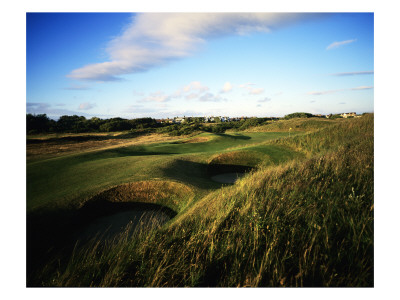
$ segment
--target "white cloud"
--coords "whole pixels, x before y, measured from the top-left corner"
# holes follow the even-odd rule
[[[253,88],[252,86],[256,85],[253,83],[246,83],[244,84],[239,85],[240,88],[243,88],[249,91],[249,94],[254,95],[258,95],[264,92],[264,89],[262,88]]]
[[[66,90],[88,90],[91,88],[86,85],[72,85],[69,87],[63,88]]]
[[[230,82],[226,82],[223,87],[221,91],[221,93],[225,93],[230,92],[233,88],[232,84]]]
[[[164,64],[170,60],[189,56],[194,54],[205,42],[209,38],[213,38],[235,34],[248,34],[254,32],[268,32],[272,29],[277,29],[300,21],[300,20],[313,18],[320,15],[318,14],[274,13],[145,13],[132,16],[132,21],[125,28],[121,35],[111,40],[106,48],[109,60],[101,63],[89,64],[71,72],[66,76],[78,80],[106,81],[121,80],[118,76],[131,73],[145,71],[155,66]]]
[[[329,75],[336,76],[348,76],[363,75],[367,75],[374,74],[374,71],[360,71],[356,72],[350,72],[334,73]]]
[[[369,89],[373,89],[373,86],[358,86],[360,87],[351,88],[351,90],[362,90]]]
[[[253,95],[258,95],[263,93],[264,91],[264,89],[262,88],[256,88],[252,89],[248,92]]]
[[[27,111],[39,111],[48,109],[51,105],[47,103],[37,103],[29,102],[25,105],[27,105]]]
[[[307,93],[310,95],[321,95],[330,94],[343,91],[352,91],[361,90],[372,89],[375,87],[371,86],[359,86],[361,87],[357,87],[345,89],[330,90],[324,91],[315,91]]]
[[[141,99],[141,102],[165,102],[171,100],[171,96],[169,96],[160,91],[159,91],[152,93],[148,96]]]
[[[192,81],[192,82],[182,88],[177,90],[174,94],[171,95],[171,98],[178,98],[183,97],[187,100],[195,99],[201,96],[201,95],[209,90],[209,88],[198,81]]]
[[[327,46],[326,50],[329,50],[337,48],[344,45],[352,43],[356,41],[356,39],[351,39],[353,40],[347,40],[338,42],[334,42],[328,46]]]
[[[240,88],[249,88],[249,86],[252,86],[256,84],[254,83],[247,83],[239,85]]]
[[[184,97],[184,99],[189,100],[199,98],[201,95],[209,90],[209,88],[198,81],[192,81],[187,85],[177,90],[171,94],[165,94],[164,92],[160,91],[155,92],[151,93],[147,97],[143,97],[139,102],[156,102],[160,103],[169,101],[176,98],[180,98]]]
[[[199,97],[199,101],[204,102],[215,102],[226,101],[226,99],[219,96],[215,96],[215,95],[211,93],[207,93]]]
[[[307,93],[310,95],[322,95],[335,93],[340,91],[344,91],[344,89],[337,89],[339,90],[335,90],[321,91],[314,91]]]
[[[194,99],[199,97],[199,94],[195,93],[191,93],[185,96],[186,101],[187,100],[189,100]]]
[[[258,102],[262,103],[263,102],[267,102],[271,101],[271,98],[266,97],[257,101]]]
[[[91,109],[96,106],[96,104],[87,102],[83,103],[81,103],[78,108],[80,110],[87,110]]]
[[[201,82],[197,81],[193,81],[188,85],[183,88],[182,91],[183,92],[187,93],[188,92],[195,91],[204,92],[209,90],[209,88],[208,87],[201,84]]]

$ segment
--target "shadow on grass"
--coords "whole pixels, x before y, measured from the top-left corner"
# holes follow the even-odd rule
[[[224,133],[215,133],[215,135],[226,138],[230,138],[236,140],[248,140],[252,138],[250,136],[240,135],[242,134],[235,135],[231,135]]]
[[[209,164],[190,161],[189,160],[177,159],[170,165],[166,168],[163,169],[164,175],[169,178],[194,186],[201,189],[216,189],[220,188],[224,185],[211,179],[212,176],[225,173],[244,173],[248,172],[254,168],[247,166],[239,165],[219,164],[215,164],[209,165]]]
[[[171,164],[167,167],[163,169],[163,172],[166,177],[194,186],[201,189],[216,189],[221,187],[223,185],[213,182],[210,178],[207,171],[208,165],[204,163],[195,162],[181,159],[177,159]]]
[[[163,155],[168,155],[177,154],[172,152],[158,151],[149,150],[144,147],[138,146],[133,146],[129,147],[123,147],[105,150],[98,151],[90,153],[86,153],[76,156],[72,159],[68,157],[68,162],[70,166],[77,163],[102,159],[116,158],[120,157],[137,156]]]
[[[208,175],[211,176],[227,173],[246,173],[251,171],[255,167],[242,165],[226,164],[209,164],[207,170]]]
[[[132,212],[134,217],[139,220],[128,220],[125,215],[126,226],[132,221],[137,225],[140,218],[144,213],[151,214],[157,217],[162,215],[164,221],[175,217],[177,213],[173,210],[165,206],[151,203],[135,202],[112,202],[105,200],[89,202],[79,209],[53,209],[38,211],[27,215],[27,234],[26,238],[27,244],[27,263],[26,268],[27,280],[26,284],[28,287],[43,286],[42,279],[47,273],[52,271],[69,260],[77,242],[85,242],[97,235],[82,237],[82,232],[96,220],[119,213],[123,213]],[[114,234],[118,234],[118,228],[110,224]],[[121,225],[121,220],[114,219]]]

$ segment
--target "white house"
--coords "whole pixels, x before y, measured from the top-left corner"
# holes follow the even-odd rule
[[[183,117],[178,117],[174,118],[174,123],[179,123],[180,124],[185,122],[186,121],[185,117],[181,118]]]
[[[355,112],[352,112],[348,113],[343,113],[340,115],[344,118],[352,117],[356,117],[356,113]]]

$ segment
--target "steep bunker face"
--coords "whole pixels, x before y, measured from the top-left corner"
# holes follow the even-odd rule
[[[130,234],[149,231],[158,228],[176,216],[179,206],[179,201],[185,197],[190,197],[193,193],[191,189],[185,185],[179,183],[167,181],[140,181],[126,184],[114,187],[98,194],[93,197],[82,206],[79,211],[80,216],[79,219],[83,220],[81,228],[77,234],[77,238],[81,240],[89,240],[93,238],[104,239],[112,239],[118,235],[126,232]]]
[[[111,239],[121,233],[128,232],[132,234],[145,231],[149,231],[160,227],[174,217],[174,211],[167,212],[164,207],[143,207],[141,208],[133,208],[112,214],[97,218],[85,226],[79,235],[80,239],[89,240],[95,237],[102,239]]]
[[[231,184],[235,183],[238,179],[242,177],[247,173],[256,168],[259,163],[263,160],[264,155],[258,152],[252,151],[234,151],[220,154],[211,158],[208,165],[208,174],[212,180],[220,183]]]

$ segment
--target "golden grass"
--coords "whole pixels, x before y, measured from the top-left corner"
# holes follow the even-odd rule
[[[177,137],[169,136],[166,134],[153,133],[131,138],[121,139],[123,138],[113,138],[102,140],[95,140],[95,137],[109,136],[109,134],[96,133],[89,136],[94,136],[94,140],[80,141],[61,141],[56,139],[66,137],[81,137],[90,135],[88,134],[72,134],[59,136],[49,135],[45,137],[36,138],[34,139],[43,141],[39,143],[27,143],[27,160],[57,157],[70,154],[79,153],[117,148],[124,146],[141,145],[165,142],[179,140],[187,136],[182,136],[178,139]],[[111,136],[117,136],[123,133],[118,133]]]
[[[197,137],[184,141],[181,142],[183,143],[200,143],[207,142],[211,140],[211,137]]]
[[[334,119],[334,120],[323,118],[292,118],[294,119],[287,120],[269,121],[268,124],[260,126],[252,127],[244,131],[247,132],[288,132],[291,127],[291,132],[302,131],[313,131],[318,130],[326,126],[328,126],[342,122],[346,121],[346,119]]]
[[[231,151],[233,152],[228,152],[220,154],[217,154],[209,158],[208,163],[211,164],[224,164],[241,165],[254,166],[258,164],[262,160],[268,159],[268,155],[263,154],[259,152],[253,151]]]
[[[195,195],[192,188],[182,183],[172,181],[152,180],[150,181],[141,181],[128,183],[116,186],[101,192],[97,194],[90,199],[81,204],[82,205],[91,202],[105,201],[114,202],[140,202],[158,204],[164,205],[178,211],[183,207],[187,206],[193,199]]]

